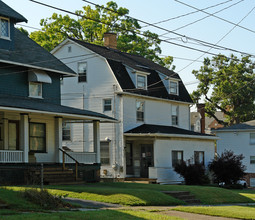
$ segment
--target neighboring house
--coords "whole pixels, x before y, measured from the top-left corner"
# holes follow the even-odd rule
[[[121,178],[132,177],[155,178],[159,182],[179,182],[183,180],[173,170],[174,165],[183,160],[189,160],[206,165],[215,156],[215,143],[216,137],[190,131],[190,105],[192,101],[178,74],[140,56],[123,53],[108,46],[116,46],[116,35],[112,43],[111,39],[112,35],[108,34],[105,38],[106,46],[99,46],[73,39],[67,39],[52,51],[56,57],[63,60],[73,71],[77,72],[77,78],[65,78],[61,87],[62,103],[73,107],[84,108],[103,113],[117,119],[120,123],[102,125],[100,130],[101,138],[101,162],[102,166],[101,173],[101,178]],[[65,142],[66,146],[76,151],[87,151],[89,144],[85,141],[91,138],[91,130],[89,125],[80,126],[75,124],[69,124],[70,136]]]
[[[60,98],[60,79],[64,76],[73,76],[74,72],[52,55],[18,30],[13,26],[18,22],[28,21],[23,16],[18,13],[1,1],[0,2],[0,107],[0,183],[6,183],[10,182],[19,183],[24,183],[24,176],[27,172],[27,168],[37,164],[46,163],[53,164],[62,162],[62,152],[58,149],[62,149],[62,122],[69,121],[79,122],[80,121],[92,122],[94,126],[93,152],[88,155],[84,154],[83,156],[90,159],[87,163],[99,163],[100,159],[96,154],[99,149],[99,122],[116,122],[113,118],[107,116],[99,113],[62,106]]]
[[[243,163],[246,167],[246,180],[249,186],[255,187],[255,153],[254,149],[255,145],[255,120],[254,120],[243,123],[239,124],[238,124],[223,128],[221,128],[214,130],[214,133],[220,138],[217,142],[217,151],[219,155],[226,150],[230,150],[232,151],[236,154],[242,154],[245,158],[243,159]]]

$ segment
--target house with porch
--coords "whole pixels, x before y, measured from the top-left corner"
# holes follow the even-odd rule
[[[175,164],[183,160],[188,160],[193,163],[200,163],[207,165],[210,160],[214,159],[215,153],[215,136],[198,133],[190,130],[190,107],[192,101],[181,79],[178,74],[155,63],[141,56],[121,52],[116,49],[116,35],[107,33],[105,37],[105,46],[100,46],[69,38],[64,41],[51,52],[60,59],[77,74],[77,78],[65,78],[61,84],[62,104],[78,108],[100,112],[117,119],[120,123],[110,124],[105,124],[100,127],[101,169],[101,178],[121,179],[128,178],[146,178],[155,179],[160,183],[166,182],[177,183],[184,181],[174,171]],[[93,130],[90,125],[66,124],[69,136],[62,141],[66,146],[74,151],[85,151],[90,145]]]
[[[100,138],[99,127],[101,122],[111,123],[117,121],[113,118],[103,114],[85,110],[78,109],[61,105],[60,94],[60,81],[63,77],[77,75],[74,72],[49,52],[42,48],[29,38],[14,27],[15,23],[28,21],[24,17],[0,0],[0,183],[18,183],[23,184],[29,181],[29,176],[37,173],[38,164],[47,166],[56,165],[65,162],[80,164],[86,174],[86,165],[96,166],[91,171],[96,175],[99,169],[100,161]],[[62,124],[67,121],[74,123],[89,123],[93,128],[93,132],[92,147],[91,151],[79,153],[71,152],[67,153],[62,147]]]

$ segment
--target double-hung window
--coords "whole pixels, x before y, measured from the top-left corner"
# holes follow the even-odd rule
[[[29,148],[31,152],[44,153],[46,152],[46,124],[42,123],[30,123],[29,126]]]
[[[255,164],[255,156],[250,156],[250,164]]]
[[[250,133],[250,143],[251,145],[255,145],[255,133]]]
[[[62,140],[65,141],[71,141],[71,128],[70,123],[63,123],[62,128]]]
[[[40,82],[29,82],[29,96],[35,98],[42,98],[42,83]]]
[[[169,80],[171,81],[169,81],[170,87],[170,91],[169,89],[170,94],[177,95],[178,95],[178,82],[174,81]]]
[[[204,165],[204,151],[195,151],[194,154],[194,160],[195,164],[199,164]]]
[[[110,99],[104,99],[103,102],[103,109],[104,113],[106,111],[111,111],[112,109],[112,100]]]
[[[178,126],[178,113],[179,109],[178,106],[172,105],[172,125],[177,126]]]
[[[9,39],[10,37],[10,24],[9,19],[5,18],[1,18],[0,16],[0,38],[2,38]]]
[[[183,151],[172,151],[172,167],[175,167],[176,165],[181,163],[182,161],[183,163]]]
[[[146,76],[141,75],[137,75],[137,88],[146,89],[147,86],[146,81]]]
[[[100,142],[100,150],[101,164],[104,165],[110,165],[110,151],[109,153],[110,148],[109,147],[110,143],[108,142]]]
[[[137,101],[136,104],[136,113],[137,121],[140,122],[144,122],[144,105],[145,103],[141,101]]]
[[[87,62],[79,62],[78,65],[78,82],[87,82]]]

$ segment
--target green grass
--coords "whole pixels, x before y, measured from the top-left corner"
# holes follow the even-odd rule
[[[87,220],[101,219],[108,220],[117,220],[115,219],[130,220],[128,219],[137,220],[155,219],[160,220],[180,220],[183,218],[180,218],[169,216],[154,213],[142,211],[120,210],[102,210],[98,211],[90,211],[82,212],[78,211],[55,213],[34,213],[30,214],[30,213],[7,216],[1,216],[0,219],[7,220],[28,220],[33,219],[40,220],[44,219],[51,220],[73,220],[77,219],[78,220],[82,219]]]
[[[223,206],[205,207],[201,207],[193,206],[191,207],[178,207],[173,209],[173,210],[185,212],[214,216],[227,217],[231,218],[248,219],[255,219],[255,207],[239,206]]]

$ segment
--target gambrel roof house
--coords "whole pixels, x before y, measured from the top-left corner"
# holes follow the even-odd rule
[[[233,125],[228,127],[219,128],[212,131],[220,138],[217,142],[217,150],[218,154],[222,153],[226,150],[232,150],[236,155],[243,154],[244,158],[242,162],[246,167],[246,174],[245,178],[247,182],[248,186],[255,187],[255,153],[254,149],[255,143],[255,120],[251,120],[243,123]]]
[[[154,179],[158,182],[181,182],[182,180],[173,170],[175,164],[183,160],[187,160],[206,165],[215,156],[215,136],[202,134],[190,131],[190,107],[192,101],[183,83],[178,74],[159,65],[143,57],[122,52],[108,45],[116,45],[116,41],[104,46],[100,46],[69,38],[56,47],[52,52],[57,58],[62,59],[71,69],[77,73],[77,77],[64,79],[61,89],[62,97],[62,103],[73,107],[84,108],[103,113],[117,119],[120,123],[109,125],[102,125],[100,130],[101,138],[101,178],[147,178]],[[63,141],[67,146],[75,151],[83,151],[88,144],[81,141],[83,137],[90,137],[91,128],[87,126],[80,127],[72,123],[69,127],[71,135]],[[109,42],[109,38],[105,36],[105,42]]]
[[[96,153],[99,149],[99,122],[106,122],[111,123],[117,121],[113,118],[103,114],[87,110],[83,110],[61,105],[60,94],[60,79],[63,77],[76,75],[73,71],[54,56],[33,41],[14,27],[17,22],[24,22],[28,21],[24,17],[8,6],[4,2],[0,1],[0,107],[0,183],[19,183],[23,184],[30,181],[29,176],[35,178],[30,172],[32,167],[36,170],[37,165],[42,163],[48,166],[52,165],[57,166],[62,162],[62,122],[68,121],[81,122],[90,122],[94,128],[93,151],[88,155],[78,155],[88,158],[87,163],[91,164],[95,163],[99,167],[99,157]],[[70,161],[70,155],[63,157]],[[77,155],[73,154],[72,158],[77,158]]]

